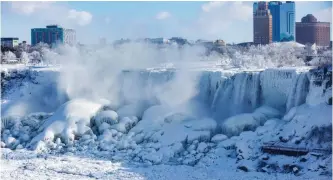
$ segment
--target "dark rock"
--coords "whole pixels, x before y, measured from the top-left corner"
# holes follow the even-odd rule
[[[263,161],[259,161],[257,165],[257,171],[262,172],[264,167],[265,167],[266,171],[267,170],[266,165],[267,167],[267,163]]]
[[[242,150],[240,149],[238,149],[238,153],[242,153]]]
[[[275,172],[277,172],[281,171],[281,169],[278,164],[274,163],[275,164],[270,164],[269,163],[268,168]]]
[[[300,159],[300,162],[306,162],[307,160],[307,159],[303,157],[303,158]]]
[[[332,172],[328,171],[324,171],[319,174],[322,176],[332,176]]]
[[[248,172],[248,168],[245,166],[238,166],[237,169],[239,169],[245,172]]]
[[[286,137],[284,137],[280,136],[279,139],[281,142],[288,142],[290,140]]]
[[[317,158],[323,156],[323,154],[314,152],[311,152],[310,155],[317,157]]]
[[[286,164],[284,165],[283,166],[283,172],[286,173],[292,173],[297,174],[300,170],[301,169],[298,165],[292,164],[294,165]]]
[[[328,100],[327,104],[330,105],[332,105],[332,98],[331,96]]]
[[[241,160],[245,158],[241,155],[238,155],[237,158],[237,160]]]
[[[269,156],[267,155],[263,155],[259,158],[262,160],[268,160],[269,158]]]

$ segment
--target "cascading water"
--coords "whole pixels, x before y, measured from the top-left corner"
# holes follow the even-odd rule
[[[173,71],[126,71],[121,74],[121,78],[120,95],[121,101],[125,103],[132,103],[138,101],[148,101],[157,102],[156,96],[161,90],[164,85],[171,80],[174,73]]]
[[[293,107],[295,107],[305,103],[307,94],[308,94],[309,90],[309,77],[308,79],[309,74],[307,73],[300,73],[294,80],[294,82],[292,88],[291,88],[289,93],[287,102],[286,106],[286,110],[288,111]]]
[[[228,117],[242,113],[251,112],[256,108],[257,108],[260,102],[259,101],[260,88],[259,85],[259,72],[243,72],[230,77],[226,80],[221,85],[216,92],[214,99],[211,106],[213,115],[216,120],[220,121]]]
[[[271,69],[269,69],[262,72],[261,73],[260,77],[261,91],[262,91],[261,95],[262,103],[269,106],[279,110],[282,112],[286,112],[286,105],[290,91],[295,84],[295,79],[297,79],[298,74],[293,71],[287,70],[283,70],[283,69],[278,71]]]
[[[208,71],[210,70],[200,71],[198,78],[191,78],[179,79],[180,83],[174,85],[170,84],[177,76],[178,71],[174,70],[170,70],[156,71],[152,70],[134,71],[124,71],[120,76],[119,81],[119,97],[121,104],[128,104],[139,101],[148,101],[152,104],[158,104],[168,100],[168,96],[163,96],[174,88],[181,91],[187,91],[183,88],[188,85],[190,80],[194,82],[197,92],[190,94],[190,100],[202,103],[210,111],[214,119],[220,122],[229,117],[243,113],[250,113],[260,106],[265,105],[275,108],[284,113],[288,111],[293,107],[298,106],[306,102],[314,102],[319,96],[315,95],[322,87],[320,86],[326,86],[326,82],[321,83],[319,88],[317,81],[309,81],[310,76],[309,70],[299,71],[287,69],[269,69],[259,72]]]
[[[307,70],[303,72],[294,70],[284,69],[278,70],[272,69],[268,69],[260,72],[243,72],[235,73],[216,71],[205,71],[201,72],[195,86],[198,90],[198,93],[193,95],[193,99],[203,104],[209,108],[214,119],[220,122],[229,117],[243,113],[251,113],[257,108],[263,105],[269,106],[279,110],[280,112],[284,113],[288,111],[293,107],[298,106],[306,102],[306,98],[309,91],[309,74]],[[155,99],[158,94],[169,90],[164,88],[176,88],[174,87],[167,87],[166,84],[172,80],[176,75],[178,71],[141,71],[140,73],[136,72],[130,72],[124,80],[122,90],[123,95],[128,101],[135,94],[136,99],[147,100]],[[155,100],[154,103],[159,102]]]

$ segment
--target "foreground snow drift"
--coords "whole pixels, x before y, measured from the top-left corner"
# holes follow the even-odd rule
[[[47,179],[51,177],[61,179],[84,179],[88,180],[99,179],[145,180],[157,180],[155,179],[166,180],[174,179],[189,180],[205,179],[216,180],[229,180],[252,179],[282,179],[305,180],[327,180],[328,176],[318,176],[314,174],[306,174],[302,176],[296,176],[288,174],[271,174],[256,172],[247,172],[249,173],[231,171],[220,167],[208,167],[202,168],[187,166],[158,165],[149,167],[132,165],[125,163],[117,163],[104,159],[97,159],[84,156],[73,156],[69,155],[55,156],[50,155],[40,157],[36,154],[22,150],[12,152],[2,151],[2,159],[1,163],[0,176],[6,180],[27,179]],[[10,158],[16,158],[14,160]]]

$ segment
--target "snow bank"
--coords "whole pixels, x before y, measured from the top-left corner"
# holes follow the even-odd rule
[[[120,150],[128,152],[127,157],[137,162],[142,162],[148,164],[156,164],[174,162],[174,158],[181,156],[183,153],[188,154],[192,150],[192,154],[185,159],[177,160],[177,163],[185,163],[189,161],[193,163],[202,157],[211,147],[211,146],[204,148],[201,144],[199,150],[196,150],[196,147],[199,142],[209,142],[216,128],[216,122],[212,119],[207,118],[199,119],[183,113],[177,112],[176,110],[164,105],[157,105],[149,108],[144,112],[141,120],[133,122],[126,130],[122,130],[122,121],[127,119],[130,123],[132,118],[126,117],[122,118],[118,123],[108,127],[98,139],[101,143],[101,147],[105,150]],[[114,159],[122,159],[127,158],[119,154]],[[201,153],[196,159],[192,157],[199,153]]]
[[[216,143],[219,142],[223,141],[229,138],[225,135],[223,134],[217,134],[211,138],[211,141]]]
[[[109,110],[105,111],[102,111],[97,114],[93,117],[93,121],[96,126],[100,126],[103,122],[107,123],[111,125],[118,123],[118,115],[115,111]]]
[[[229,136],[233,136],[238,135],[242,132],[244,131],[255,130],[258,126],[262,125],[269,119],[276,118],[280,117],[280,112],[275,109],[268,107],[263,106],[257,109],[252,113],[247,113],[234,116],[231,117],[227,119],[221,124],[222,132]]]
[[[332,111],[331,107],[324,103],[317,105],[309,105],[305,104],[294,108],[287,113],[282,119],[288,122],[284,127],[281,133],[281,138],[285,141],[298,141],[297,144],[304,139],[310,139],[310,138],[314,139],[314,144],[317,140],[320,142],[325,142],[329,144],[331,140],[330,138],[332,131],[331,132],[332,120]],[[309,143],[305,146],[311,146]],[[328,137],[327,135],[328,132]]]
[[[73,142],[76,136],[81,136],[90,130],[90,120],[93,115],[103,106],[103,104],[97,103],[92,102],[84,99],[75,99],[77,100],[72,100],[60,106],[58,110],[49,118],[48,118],[38,130],[40,132],[42,132],[32,139],[29,145],[30,147],[34,148],[33,146],[40,141],[54,141],[56,137],[60,137],[64,143],[68,143]]]

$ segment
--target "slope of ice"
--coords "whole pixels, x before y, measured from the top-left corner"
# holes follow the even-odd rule
[[[298,141],[304,139],[313,139],[314,142],[307,144],[303,144],[304,142],[300,143],[304,146],[312,147],[319,146],[327,146],[324,148],[331,148],[331,141],[332,111],[331,106],[328,106],[325,102],[317,105],[312,105],[304,104],[300,106],[295,107],[286,114],[282,119],[289,122],[284,126],[280,136],[287,140],[294,141]],[[294,128],[296,127],[302,127],[300,128]],[[323,144],[319,143],[323,141]]]
[[[1,107],[2,116],[23,116],[35,112],[54,112],[62,103],[66,102],[67,98],[66,94],[61,91],[59,91],[57,83],[59,72],[56,68],[36,68],[30,69],[26,68],[18,69],[10,69],[10,68],[5,71],[1,71],[2,73],[1,86],[2,90]]]

